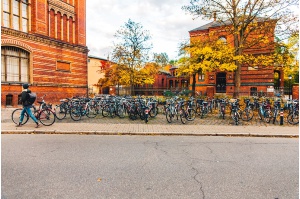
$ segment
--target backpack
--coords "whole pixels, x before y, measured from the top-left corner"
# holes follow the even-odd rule
[[[36,93],[28,93],[29,97],[27,101],[28,103],[28,104],[32,105],[35,101],[37,97]]]

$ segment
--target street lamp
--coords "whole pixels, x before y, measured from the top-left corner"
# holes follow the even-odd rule
[[[291,90],[291,82],[292,76],[290,75],[288,76],[289,82],[289,98],[290,100]]]

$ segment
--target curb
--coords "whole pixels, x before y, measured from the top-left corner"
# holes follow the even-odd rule
[[[76,135],[99,135],[106,136],[104,135],[125,136],[201,136],[230,137],[260,137],[281,138],[299,138],[299,135],[291,134],[282,135],[282,134],[263,134],[241,133],[189,133],[178,133],[156,132],[148,132],[144,133],[138,132],[115,132],[93,131],[85,131],[81,132],[71,131],[62,131],[50,130],[46,131],[34,130],[4,130],[6,131],[1,131],[1,134],[55,134]]]

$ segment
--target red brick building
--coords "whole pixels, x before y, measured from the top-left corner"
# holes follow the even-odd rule
[[[183,77],[184,76],[178,77],[176,75],[176,71],[178,67],[176,66],[169,65],[163,70],[159,70],[158,74],[156,74],[155,79],[155,81],[153,85],[138,85],[135,89],[136,94],[145,95],[163,95],[164,91],[170,91],[175,93],[183,90],[188,89],[189,82],[189,78]]]
[[[38,98],[47,93],[46,102],[58,103],[61,98],[87,95],[88,90],[87,85],[87,59],[88,49],[86,45],[86,0],[80,0],[2,0],[1,43],[1,68],[1,100],[2,106],[17,106],[23,83],[29,83],[32,91],[37,93]]]
[[[240,96],[249,96],[255,93],[259,92],[263,92],[267,94],[272,96],[274,93],[274,87],[284,87],[284,80],[283,72],[280,70],[274,70],[273,66],[264,67],[260,66],[255,66],[243,65],[241,73],[241,79]],[[234,78],[235,73],[226,71],[215,71],[211,72],[199,72],[196,76],[196,82],[195,89],[198,93],[202,94],[206,94],[211,97],[217,94],[222,94],[233,95],[234,89]],[[190,31],[189,30],[190,40],[196,39],[200,39],[207,37],[213,32],[217,33],[217,37],[227,43],[233,45],[233,35],[228,34],[225,27],[231,26],[229,22],[224,25],[216,21],[212,22],[204,25]],[[245,49],[244,52],[245,53],[256,55],[265,54],[269,54],[274,52],[274,32],[267,32],[268,40],[271,44],[264,47],[256,46],[250,49]],[[251,35],[250,39],[255,36],[256,35]],[[277,73],[278,75],[274,74]]]

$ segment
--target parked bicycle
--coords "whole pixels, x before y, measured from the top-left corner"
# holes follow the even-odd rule
[[[253,118],[254,114],[252,108],[252,104],[250,103],[250,99],[244,99],[245,106],[244,110],[241,111],[241,119],[244,121],[249,121]]]
[[[289,123],[294,125],[299,124],[299,101],[297,100],[293,100],[291,111],[288,116],[287,119]]]
[[[195,111],[199,116],[200,114],[200,118],[202,118],[207,115],[207,114],[212,112],[212,104],[210,100],[204,101],[206,100],[200,99],[199,98],[196,102],[196,111]]]
[[[280,118],[280,114],[281,104],[280,100],[278,100],[274,102],[274,108],[272,112],[273,112],[273,117],[272,115],[273,119],[273,124],[277,123],[275,122],[279,123]]]
[[[80,99],[75,99],[73,100],[74,102],[71,108],[70,109],[70,114],[71,118],[75,121],[79,121],[82,117],[82,116],[86,116],[89,118],[93,118],[97,116],[97,112],[95,107],[92,102],[89,98],[84,98]]]
[[[267,98],[266,100],[262,102],[259,108],[258,115],[258,116],[260,120],[264,120],[265,122],[270,123],[270,121],[272,117],[271,105],[269,100]]]
[[[235,124],[238,125],[239,123],[240,114],[238,110],[239,110],[239,100],[234,101],[236,102],[230,102],[231,108],[231,112],[230,114]]]
[[[169,123],[173,122],[173,121],[176,116],[176,119],[180,118],[182,123],[185,124],[187,119],[186,119],[187,117],[183,109],[182,108],[184,101],[182,100],[176,101],[174,101],[178,99],[171,99],[169,102],[169,103],[166,108],[166,118],[168,122]]]

